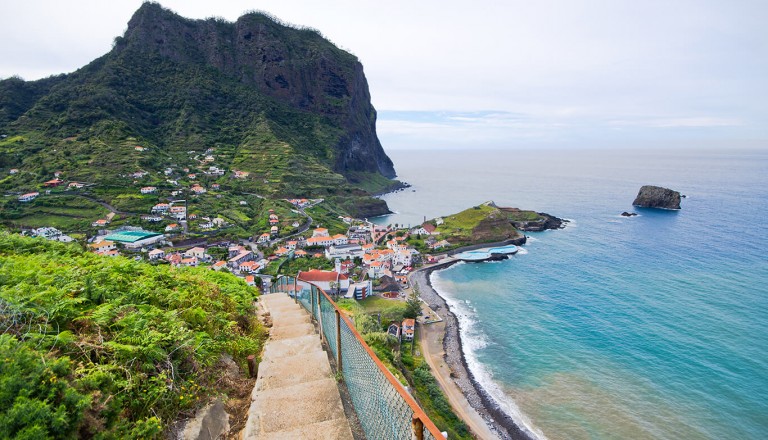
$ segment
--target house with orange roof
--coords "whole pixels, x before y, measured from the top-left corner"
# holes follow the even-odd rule
[[[179,227],[180,226],[176,223],[172,223],[172,224],[167,225],[165,229],[166,232],[169,232],[177,230]]]
[[[57,187],[63,184],[65,182],[61,179],[57,178],[54,179],[50,180],[43,183],[44,188],[45,187]]]
[[[116,249],[116,245],[114,241],[103,240],[103,241],[96,243],[89,244],[88,247],[94,252],[98,253],[102,252],[106,252],[110,250]]]
[[[263,233],[265,234],[261,234],[257,240],[257,243],[262,244],[266,243],[270,241],[270,234],[268,233]]]
[[[287,241],[285,245],[285,248],[289,250],[295,250],[297,246],[298,242],[293,240],[289,241]]]
[[[310,247],[315,246],[320,246],[325,247],[333,245],[333,239],[328,236],[319,236],[317,237],[311,237],[306,240],[306,246]]]
[[[378,279],[387,274],[389,267],[388,262],[377,261],[373,261],[369,266],[368,272],[368,276],[372,279]]]
[[[195,257],[191,257],[187,258],[182,258],[180,265],[190,267],[196,267],[198,264],[198,259]]]
[[[332,237],[331,237],[333,241],[333,244],[339,246],[348,244],[349,240],[348,237],[342,234],[337,234]]]
[[[248,261],[241,264],[240,265],[238,270],[242,273],[256,273],[260,270],[261,266],[258,262],[252,261]]]
[[[275,251],[275,255],[279,256],[283,256],[289,253],[291,251],[284,247],[280,247]]]
[[[157,188],[153,186],[148,186],[146,187],[142,187],[140,190],[141,194],[151,194],[156,192],[157,190]]]
[[[92,227],[103,227],[109,224],[109,220],[105,219],[99,219],[91,223]]]
[[[329,237],[329,233],[327,229],[325,228],[317,228],[313,230],[312,238],[313,237]]]
[[[300,271],[297,276],[297,279],[302,281],[309,282],[329,293],[338,289],[346,292],[350,284],[348,276],[334,271],[327,271],[315,269],[308,271]]]
[[[245,277],[245,281],[247,285],[254,287],[256,286],[255,278],[253,275],[249,275]]]
[[[170,206],[169,204],[165,203],[158,203],[151,208],[151,212],[165,212],[169,210]]]
[[[117,249],[113,249],[111,250],[99,252],[96,252],[96,254],[102,256],[115,257],[120,255],[119,251]]]
[[[409,318],[402,321],[402,327],[401,325],[403,339],[406,341],[413,341],[415,333],[415,319]]]
[[[305,257],[309,254],[306,251],[302,250],[296,250],[294,254],[295,257]]]
[[[211,270],[215,270],[218,271],[226,267],[227,263],[228,262],[222,261],[218,261],[211,265]]]
[[[245,251],[233,257],[228,260],[228,265],[234,270],[238,270],[241,264],[246,262],[255,260],[255,255],[250,251]]]
[[[27,193],[22,195],[18,197],[18,201],[23,202],[28,202],[33,200],[37,197],[39,196],[39,192],[30,192],[32,193]]]

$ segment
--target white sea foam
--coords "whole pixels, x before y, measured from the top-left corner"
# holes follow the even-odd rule
[[[479,327],[476,312],[468,307],[469,300],[460,301],[455,298],[449,283],[444,283],[434,271],[430,276],[430,281],[434,289],[446,302],[458,321],[463,353],[468,367],[475,379],[499,406],[501,410],[510,416],[518,426],[522,426],[530,436],[540,440],[546,440],[546,438],[521,411],[513,399],[502,391],[500,386],[494,381],[492,372],[478,360],[477,353],[491,343],[488,338]]]
[[[528,250],[527,250],[523,248],[519,248],[517,255],[527,255],[529,253]]]

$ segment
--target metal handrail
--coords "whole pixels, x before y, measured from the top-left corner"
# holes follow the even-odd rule
[[[406,422],[411,428],[408,438],[413,438],[420,440],[425,438],[444,439],[443,435],[403,386],[380,360],[358,332],[352,322],[323,289],[310,282],[298,280],[294,277],[280,276],[276,283],[272,284],[271,289],[272,293],[282,291],[281,289],[290,285],[294,297],[314,318],[318,319],[321,327],[320,332],[321,338],[327,339],[328,345],[334,353],[338,370],[345,374],[342,353],[341,323],[343,322],[346,328],[352,335],[388,382],[412,412],[412,419]],[[310,300],[308,305],[299,299],[298,281],[310,286]],[[327,322],[322,316],[322,299],[332,306],[334,318]],[[336,337],[331,341],[327,334],[323,334],[326,329]],[[370,439],[377,438],[376,434],[366,432],[366,436]],[[348,381],[348,387],[353,386]],[[360,417],[358,408],[355,409]],[[315,296],[314,291],[320,293]],[[399,436],[395,436],[399,438],[406,438]],[[331,326],[336,328],[331,330]]]

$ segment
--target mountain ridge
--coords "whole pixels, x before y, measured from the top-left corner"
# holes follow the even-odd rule
[[[6,190],[28,190],[54,170],[64,171],[71,179],[101,182],[108,185],[126,185],[119,177],[139,170],[158,171],[170,165],[191,169],[198,165],[187,153],[218,149],[216,166],[252,172],[252,178],[238,184],[239,189],[277,197],[365,197],[396,185],[394,165],[381,146],[375,130],[376,117],[362,66],[355,56],[335,47],[315,30],[291,28],[262,13],[247,13],[233,23],[219,19],[193,20],[182,17],[156,3],[147,2],[135,12],[124,35],[116,38],[112,50],[72,73],[29,82],[14,78],[0,81],[0,136],[0,169],[20,168],[23,173],[12,181],[0,180],[0,187]],[[367,199],[368,216],[388,212],[385,202]],[[129,156],[134,145],[148,146],[148,153],[134,161]]]

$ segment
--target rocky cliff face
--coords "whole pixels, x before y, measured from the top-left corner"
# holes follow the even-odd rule
[[[363,172],[378,173],[389,178],[395,177],[394,165],[384,152],[376,134],[376,112],[371,104],[369,91],[362,64],[352,55],[336,47],[314,30],[288,27],[263,14],[251,13],[243,16],[233,23],[215,19],[201,20],[187,20],[153,3],[144,3],[130,21],[125,36],[116,40],[114,53],[151,54],[180,65],[216,69],[219,73],[296,110],[322,115],[332,121],[341,131],[332,148],[331,158],[333,170],[348,176],[349,172]]]
[[[654,208],[676,210],[681,209],[680,203],[681,199],[681,196],[679,192],[666,188],[656,186],[646,185],[641,187],[637,196],[633,202],[634,206],[649,208]]]

